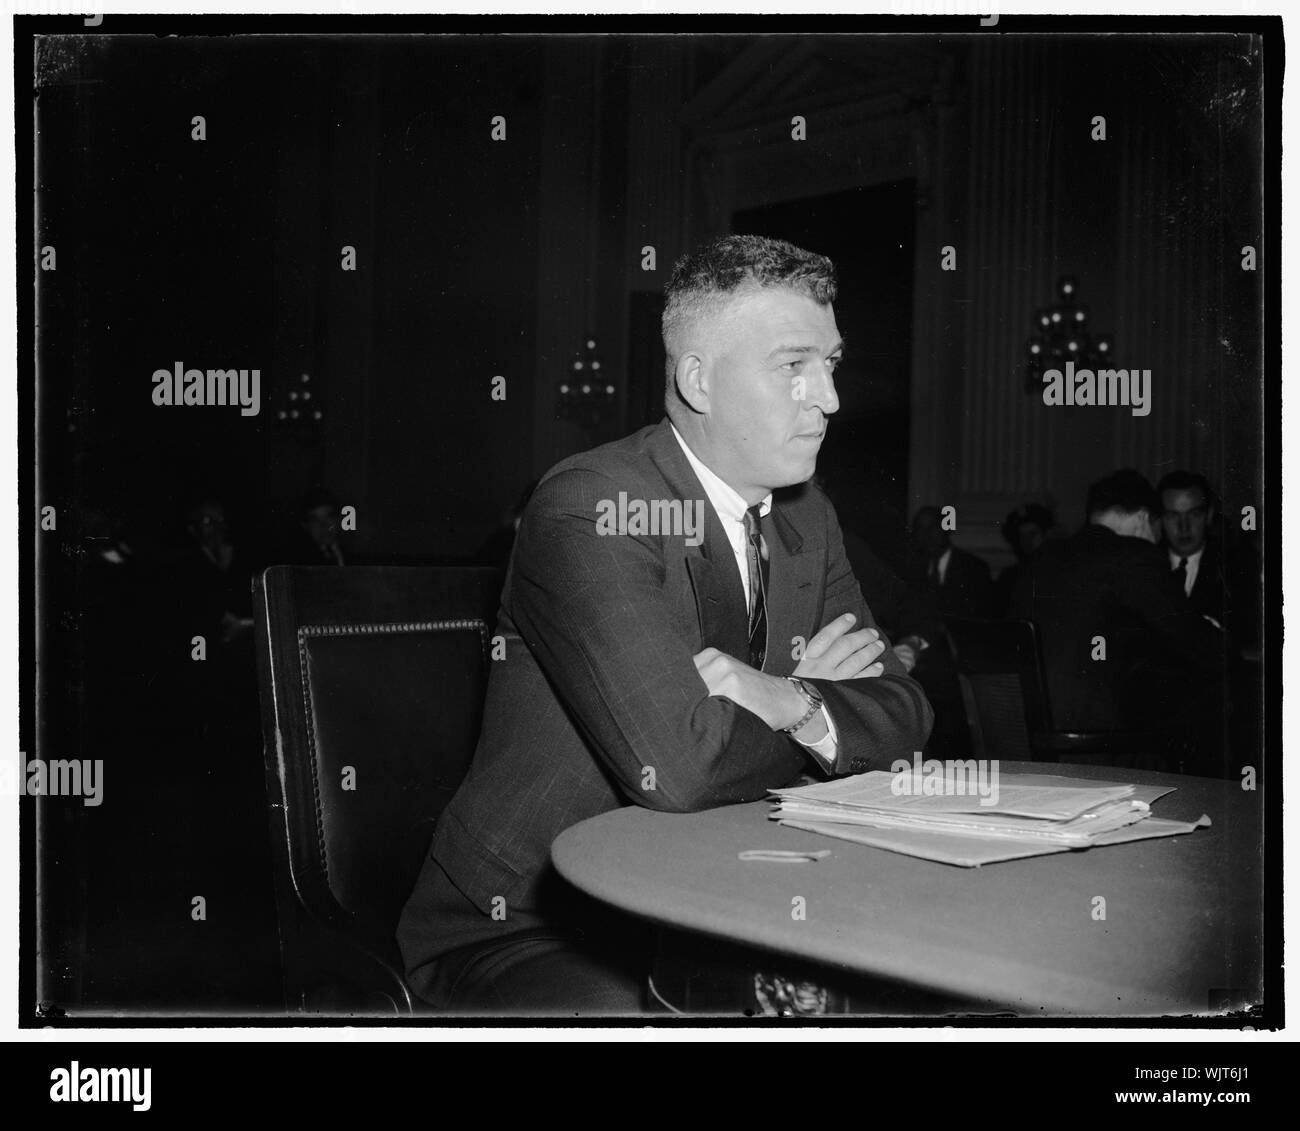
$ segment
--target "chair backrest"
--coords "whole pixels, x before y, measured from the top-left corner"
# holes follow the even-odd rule
[[[1034,624],[1025,620],[988,621],[951,617],[945,619],[972,738],[978,758],[1033,760],[1032,735],[1051,730],[1040,654]]]
[[[467,771],[476,744],[485,692],[491,631],[500,582],[498,571],[478,568],[334,567],[271,566],[255,582],[255,620],[272,843],[275,850],[277,899],[288,1001],[301,1006],[305,986],[344,982],[363,994],[372,990],[395,1001],[403,996],[394,937],[397,921],[431,841],[435,821]]]

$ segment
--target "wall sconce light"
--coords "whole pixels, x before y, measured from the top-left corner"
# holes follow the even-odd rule
[[[305,372],[300,374],[297,380],[288,382],[286,388],[280,391],[276,399],[275,419],[281,424],[292,427],[319,425],[323,419],[324,409],[319,388],[314,385],[310,374]]]
[[[602,420],[612,412],[615,402],[616,386],[598,355],[596,339],[590,335],[585,341],[585,347],[572,360],[566,374],[557,384],[557,413],[560,418],[577,422],[585,431],[594,432]]]
[[[1077,300],[1077,280],[1071,276],[1063,276],[1057,283],[1058,300],[1055,304],[1037,310],[1033,317],[1034,332],[1026,344],[1025,391],[1032,394],[1041,392],[1043,373],[1050,368],[1063,369],[1066,362],[1074,361],[1076,368],[1095,368],[1112,365],[1113,337],[1109,334],[1092,334],[1089,330],[1089,308]]]

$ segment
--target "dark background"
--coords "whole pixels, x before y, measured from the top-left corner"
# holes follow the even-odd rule
[[[1077,526],[1085,484],[1122,465],[1156,477],[1180,465],[1207,473],[1230,515],[1251,504],[1264,514],[1259,276],[1240,270],[1241,245],[1263,246],[1260,42],[1247,36],[656,36],[166,37],[86,33],[34,41],[36,246],[56,246],[59,270],[37,274],[36,496],[59,511],[58,533],[40,543],[42,673],[35,751],[106,759],[107,804],[96,811],[59,807],[46,880],[44,997],[89,1008],[254,1008],[274,998],[275,950],[251,655],[232,651],[201,672],[188,658],[196,614],[180,581],[186,501],[219,497],[250,569],[278,560],[301,492],[323,486],[357,511],[351,560],[402,563],[478,561],[525,486],[559,458],[655,421],[661,396],[660,293],[673,259],[700,240],[734,230],[786,237],[833,256],[844,286],[836,317],[849,343],[821,469],[845,523],[898,565],[909,513],[924,502],[958,507],[957,541],[1000,566],[1010,559],[997,527],[1017,502],[1045,500]],[[1139,421],[1122,409],[1052,410],[1024,393],[1021,368],[1033,310],[1052,301],[1060,274],[1075,275],[1096,327],[1115,333],[1118,364],[1153,368],[1154,413]],[[153,406],[151,374],[180,360],[188,367],[260,369],[263,411]],[[616,392],[612,408],[587,426],[558,412],[556,387],[590,335]],[[136,551],[132,585],[95,568],[86,547],[106,522]],[[306,372],[324,416],[318,424],[277,419]],[[204,925],[188,918],[195,893],[214,909]],[[1093,115],[1107,117],[1109,141],[1088,140]],[[790,140],[791,115],[808,118],[808,142]],[[958,249],[958,272],[937,269],[946,245]],[[490,140],[492,116],[506,116],[507,141]],[[342,246],[356,248],[358,270],[340,271]],[[206,117],[207,141],[191,141],[192,116]],[[641,270],[645,245],[657,249],[656,270]],[[495,375],[507,380],[505,401],[489,396]]]
[[[654,333],[662,283],[677,252],[726,229],[786,236],[833,255],[842,270],[847,402],[828,439],[824,468],[845,485],[847,519],[890,553],[908,511],[923,502],[968,504],[958,541],[1006,561],[995,527],[1014,501],[1047,496],[1077,522],[1083,486],[1111,465],[1133,464],[1154,477],[1178,464],[1204,470],[1228,499],[1258,497],[1258,370],[1252,367],[1256,279],[1239,268],[1241,244],[1259,245],[1257,55],[1245,37],[1014,38],[740,37],[233,37],[68,36],[37,43],[39,230],[61,259],[41,294],[42,384],[42,495],[74,504],[108,502],[137,538],[161,537],[187,496],[217,494],[250,538],[272,544],[298,494],[320,484],[359,510],[353,548],[371,559],[425,561],[472,557],[525,485],[564,455],[656,419],[662,380]],[[1076,275],[1095,328],[1116,334],[1118,362],[1154,368],[1155,413],[1145,421],[1111,410],[1047,414],[1019,382],[1032,311],[1053,300],[1058,275]],[[261,370],[263,413],[153,407],[150,373],[174,364]],[[585,429],[555,412],[555,386],[590,334],[618,393],[613,410]],[[312,375],[323,422],[289,426],[274,418],[303,372]],[[789,110],[813,118],[808,142],[789,141]],[[938,272],[939,246],[959,248],[958,272]],[[1110,141],[1087,141],[1094,114],[1106,115]],[[869,126],[894,139],[885,157],[872,153]],[[657,247],[657,270],[639,270],[641,245]],[[508,119],[507,141],[488,140],[495,114]],[[190,140],[192,115],[207,118],[207,141]],[[357,248],[357,271],[340,270],[342,246]],[[508,381],[504,402],[488,395],[495,375]],[[914,175],[879,180],[873,167]]]

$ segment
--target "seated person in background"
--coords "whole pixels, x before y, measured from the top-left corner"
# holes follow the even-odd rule
[[[285,555],[288,563],[298,565],[346,565],[347,561],[340,540],[340,507],[336,499],[327,492],[313,491],[301,496],[295,508],[296,529],[291,533]]]
[[[630,1013],[641,1009],[648,959],[646,926],[593,906],[561,881],[550,864],[550,843],[569,825],[625,805],[680,813],[758,799],[810,768],[829,776],[882,768],[924,746],[931,720],[927,702],[877,628],[846,560],[834,511],[821,491],[809,484],[829,418],[839,407],[832,375],[843,350],[832,307],[837,286],[832,261],[781,241],[730,235],[683,258],[670,275],[664,317],[667,420],[562,462],[544,477],[523,514],[495,630],[505,638],[505,658],[492,663],[482,732],[469,774],[440,818],[432,848],[399,924],[398,938],[410,983],[422,997],[446,1009],[496,1013]]]
[[[947,531],[943,529],[939,507],[925,506],[917,511],[912,521],[911,536],[913,551],[913,562],[908,579],[917,587],[934,593],[941,615],[988,619],[992,609],[992,587],[990,566],[977,556],[952,545]]]
[[[1224,555],[1220,539],[1210,537],[1216,515],[1213,495],[1207,480],[1202,475],[1180,470],[1166,474],[1157,485],[1161,506],[1161,526],[1170,569],[1194,608],[1222,628],[1228,628],[1230,595],[1226,581]]]
[[[244,638],[250,633],[252,625],[251,583],[254,567],[246,555],[237,549],[230,535],[224,504],[214,497],[195,498],[186,511],[186,530],[190,547],[181,557],[174,572],[174,580],[187,605],[192,609],[207,639],[226,643]]]
[[[1235,544],[1226,538],[1219,524],[1215,496],[1205,477],[1182,469],[1166,474],[1156,486],[1162,505],[1161,524],[1170,568],[1194,609],[1223,628],[1226,637],[1231,748],[1249,760],[1248,750],[1257,750],[1262,740],[1262,684],[1260,667],[1251,661],[1260,655],[1262,587],[1259,557],[1248,540],[1240,537]]]
[[[942,627],[934,597],[931,593],[910,587],[880,558],[872,551],[866,541],[847,529],[842,531],[845,553],[864,597],[869,596],[872,613],[895,641],[893,650],[909,673],[914,669],[920,654],[942,638]]]
[[[1016,562],[1001,571],[994,584],[994,616],[1005,619],[1010,605],[1011,596],[1023,564],[1037,556],[1055,523],[1054,515],[1046,507],[1036,503],[1019,505],[1008,514],[1001,528],[1003,537],[1011,547],[1016,557]]]
[[[1155,491],[1140,473],[1126,468],[1092,485],[1086,500],[1087,525],[1070,540],[1050,543],[1021,573],[1012,598],[1011,615],[1034,621],[1039,631],[1054,727],[1064,730],[1091,731],[1145,730],[1163,732],[1186,769],[1211,770],[1222,745],[1223,647],[1221,632],[1193,609],[1168,566],[1166,554],[1155,546],[1160,505]]]
[[[246,551],[247,541],[231,535],[226,506],[213,496],[200,496],[186,510],[186,530],[190,545],[168,573],[172,594],[168,604],[174,630],[188,641],[194,634],[205,637],[206,662],[180,665],[175,671],[178,684],[176,713],[197,728],[195,736],[219,749],[234,749],[257,732],[258,717],[253,633],[252,578],[261,564]]]
[[[910,531],[912,554],[906,576],[911,587],[930,596],[943,618],[954,616],[986,620],[992,615],[992,588],[990,568],[982,559],[951,544],[948,533],[943,529],[940,508],[926,505],[915,512]],[[913,675],[922,685],[936,713],[930,754],[936,757],[963,757],[969,755],[970,737],[956,671],[946,640],[941,647],[931,647],[920,654]]]

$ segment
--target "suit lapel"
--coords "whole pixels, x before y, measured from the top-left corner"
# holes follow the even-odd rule
[[[688,555],[685,563],[693,585],[697,616],[704,646],[716,648],[744,662],[749,663],[748,627],[743,588],[730,546],[726,543],[723,547],[712,546],[708,555],[697,553]],[[716,528],[720,528],[717,516],[710,509],[708,521]]]
[[[749,659],[747,610],[742,582],[734,562],[734,554],[719,517],[670,428],[669,422],[665,420],[648,436],[647,449],[667,484],[671,497],[703,503],[704,536],[700,547],[685,547],[685,562],[693,588],[698,621],[704,646],[713,647],[747,663]]]
[[[782,504],[782,495],[789,497],[789,492],[776,492],[768,520],[776,536],[768,539],[770,574],[767,609],[768,625],[768,643],[764,671],[783,677],[792,673],[798,662],[793,655],[795,637],[802,637],[805,644],[820,626],[813,624],[820,598],[819,579],[819,556],[814,552],[814,545],[805,539],[789,519]]]
[[[704,537],[700,547],[686,547],[685,564],[693,585],[697,616],[704,645],[714,647],[748,664],[749,660],[748,621],[744,590],[733,550],[717,514],[665,419],[648,437],[647,449],[675,498],[704,501]],[[797,663],[792,654],[796,635],[804,638],[804,644],[819,626],[813,624],[821,594],[819,586],[819,561],[814,542],[807,541],[786,514],[786,504],[805,488],[797,487],[776,492],[766,525],[770,570],[767,607],[768,637],[764,670],[775,675],[790,675]]]

